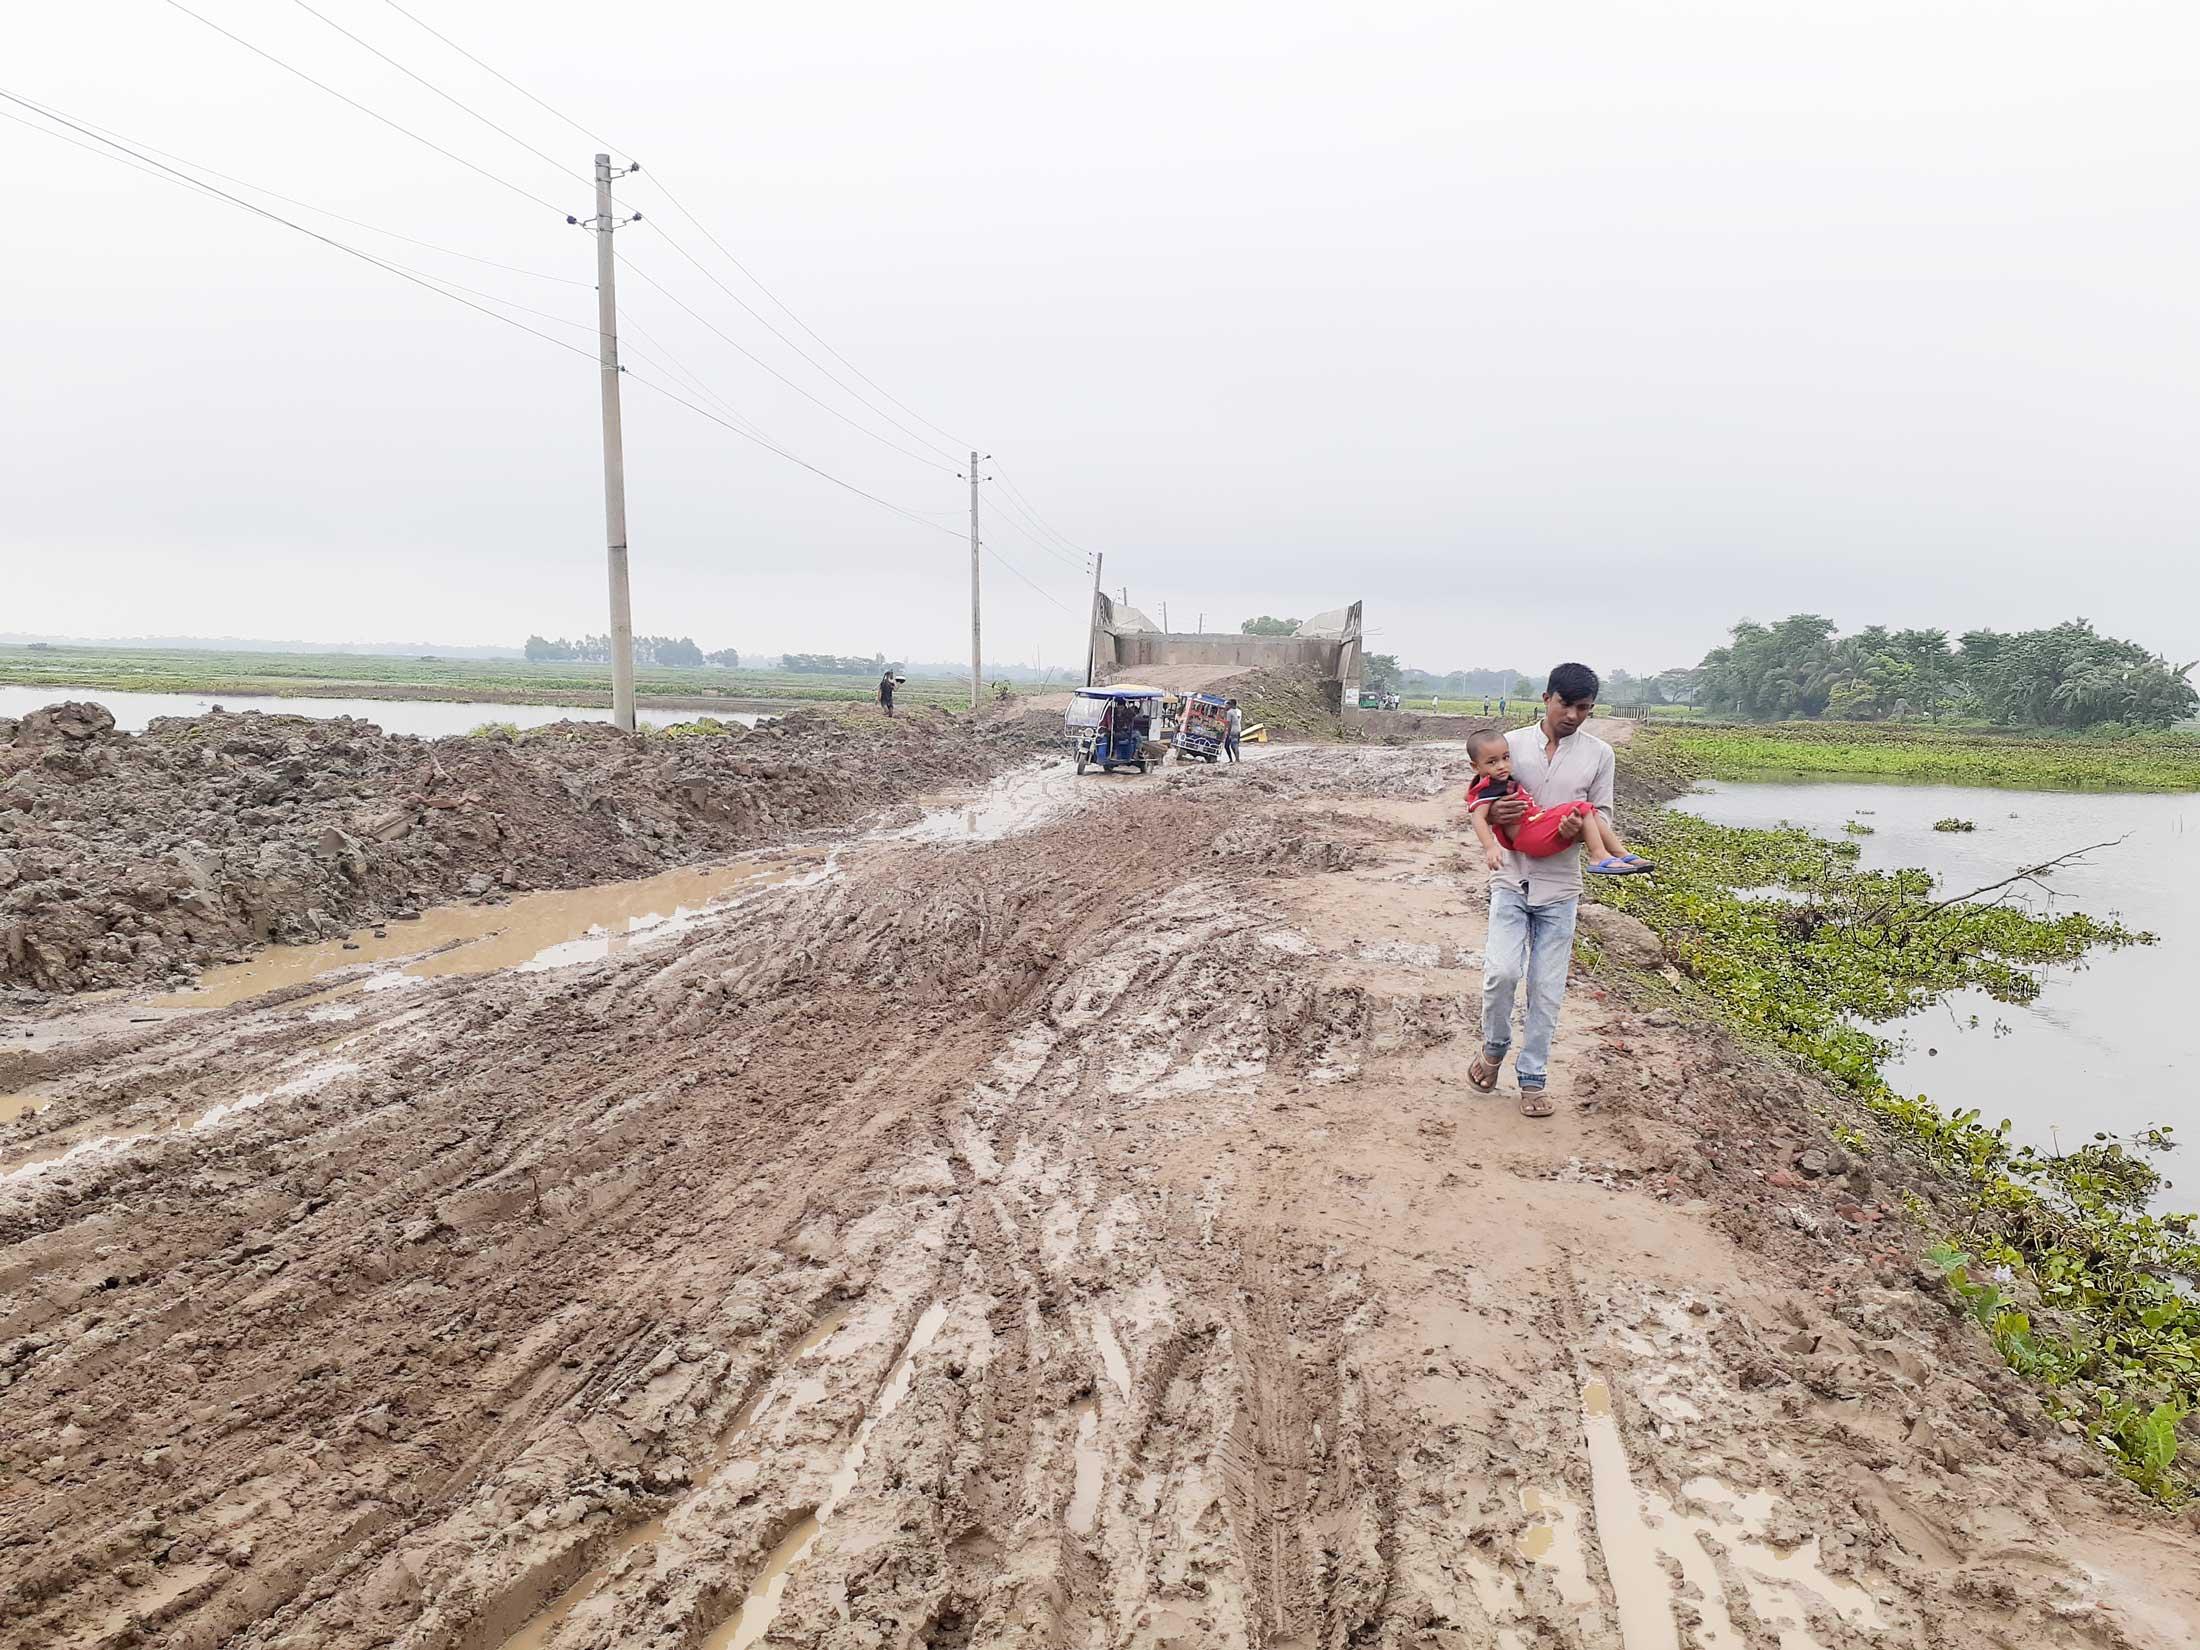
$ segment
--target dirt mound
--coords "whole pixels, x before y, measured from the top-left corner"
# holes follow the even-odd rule
[[[410,915],[429,902],[627,878],[843,821],[919,792],[979,780],[1046,745],[1039,730],[1008,719],[973,725],[936,710],[916,710],[890,721],[866,712],[798,711],[771,728],[699,734],[623,734],[601,722],[563,722],[515,736],[427,739],[387,735],[364,719],[321,720],[252,711],[155,720],[144,735],[119,734],[101,706],[66,703],[0,724],[0,984],[54,992],[188,978],[194,968],[266,941],[307,941]]]

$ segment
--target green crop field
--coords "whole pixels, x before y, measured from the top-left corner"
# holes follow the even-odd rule
[[[1818,722],[1753,725],[1681,725],[1658,729],[1657,746],[1711,778],[1741,779],[1789,776],[1837,776],[2027,788],[2096,788],[2200,790],[2200,737],[2176,731],[2107,737],[2055,732],[1899,724]]]
[[[608,665],[318,654],[13,646],[0,647],[0,683],[86,690],[352,698],[591,706],[609,703],[610,673]],[[753,701],[768,703],[866,701],[875,695],[876,677],[735,669],[643,667],[636,672],[636,700],[666,704]],[[902,703],[967,707],[967,680],[911,676],[899,692]],[[1040,691],[1018,683],[1017,692]]]

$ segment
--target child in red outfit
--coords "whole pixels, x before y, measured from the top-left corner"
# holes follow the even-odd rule
[[[1503,734],[1485,728],[1469,737],[1468,748],[1476,776],[1466,795],[1471,822],[1484,848],[1486,864],[1492,871],[1502,869],[1507,849],[1535,859],[1558,855],[1579,841],[1588,855],[1587,872],[1609,875],[1641,874],[1653,869],[1651,862],[1628,852],[1598,810],[1586,801],[1571,802],[1552,808],[1538,808],[1530,796],[1530,812],[1509,829],[1498,826],[1488,817],[1489,804],[1505,796],[1524,794],[1512,779],[1510,748]],[[1578,840],[1561,835],[1560,824],[1571,816],[1582,821]]]

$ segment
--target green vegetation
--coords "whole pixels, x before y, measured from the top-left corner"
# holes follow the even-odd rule
[[[485,721],[468,730],[466,736],[470,738],[495,739],[517,739],[522,731],[517,724],[509,721]]]
[[[633,653],[636,666],[657,665],[672,667],[699,668],[707,664],[729,667],[738,666],[738,651],[728,648],[707,654],[691,639],[641,635],[633,637]],[[561,638],[554,641],[530,634],[522,648],[527,661],[537,663],[562,661],[608,663],[611,656],[611,638],[607,635],[585,635],[576,642]]]
[[[1842,829],[1848,835],[1860,837],[1876,834],[1875,827],[1852,819],[1844,823]]]
[[[1661,727],[1655,743],[1714,779],[1744,779],[1789,776],[1836,776],[2043,789],[2108,788],[2169,790],[2200,789],[2200,738],[2184,732],[2132,733],[2119,737],[2047,733],[2018,734],[1920,725],[1788,723],[1764,726],[1690,724]]]
[[[1949,834],[1974,832],[1977,828],[1976,822],[1952,816],[1948,816],[1936,821],[1931,828],[1937,832]]]
[[[2095,947],[2151,943],[2151,936],[2077,914],[2046,918],[2004,905],[1944,899],[1924,871],[1861,871],[1855,843],[1825,841],[1800,830],[1744,831],[1666,811],[1639,833],[1661,866],[1657,879],[1629,879],[1599,890],[1601,899],[1650,923],[1672,960],[1731,1026],[1802,1059],[1856,1096],[1882,1122],[1888,1143],[1932,1167],[1956,1195],[1938,1214],[1916,1201],[1911,1211],[1946,1234],[1933,1256],[1952,1290],[2009,1365],[2040,1388],[2050,1412],[2090,1438],[2133,1483],[2169,1503],[2184,1500],[2193,1484],[2180,1462],[2180,1425],[2200,1402],[2200,1299],[2184,1287],[2200,1280],[2193,1216],[2149,1212],[2162,1178],[2148,1159],[2171,1144],[2165,1128],[2128,1142],[2100,1134],[2078,1151],[2051,1154],[2011,1145],[2009,1123],[1989,1128],[1974,1109],[1949,1116],[1923,1097],[1897,1094],[1880,1073],[1891,1048],[1876,1029],[1972,987],[2008,1003],[2032,999],[2045,966],[2076,961]],[[1835,1132],[1852,1151],[1864,1146],[1863,1131],[1847,1125]],[[1787,890],[1793,901],[1748,896],[1767,887]]]
[[[335,654],[13,646],[0,648],[0,683],[79,690],[426,700],[607,707],[610,699],[610,667],[593,663],[458,660]],[[877,666],[865,663],[862,674],[834,675],[815,672],[643,667],[636,672],[636,697],[645,703],[865,702],[875,696]],[[897,704],[967,708],[968,680],[911,677],[898,693]]]
[[[1833,622],[1815,614],[1796,614],[1769,626],[1745,620],[1732,628],[1730,644],[1711,650],[1695,673],[1694,702],[1753,720],[1832,719],[1866,721],[1947,715],[1978,717],[1997,725],[2071,729],[2107,725],[2165,729],[2200,712],[2200,695],[2186,678],[2196,662],[2179,667],[2131,642],[2100,636],[2084,619],[2017,635],[1985,630],[1966,632],[1953,647],[1945,630],[1891,630],[1875,625],[1838,640]]]
[[[1264,614],[1241,621],[1240,630],[1242,634],[1267,637],[1288,637],[1297,635],[1304,621],[1287,618],[1278,618]]]

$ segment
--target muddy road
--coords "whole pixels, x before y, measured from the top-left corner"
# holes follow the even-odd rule
[[[1841,1116],[1823,1090],[1745,1055],[1688,1016],[1617,931],[1575,988],[1554,1067],[1559,1116],[1538,1124],[1463,1082],[1477,1014],[1482,875],[1459,850],[1456,752],[1292,750],[1235,768],[1074,785],[1033,769],[964,806],[741,863],[674,917],[591,916],[607,943],[520,958],[450,934],[445,964],[330,953],[338,978],[289,977],[157,1011],[129,997],[85,1004],[0,1065],[20,1115],[0,1137],[0,1646],[403,1646],[411,1650],[973,1645],[1841,1650],[1865,1646],[2180,1646],[2200,1642],[2195,1529],[2111,1480],[1917,1278],[1892,1164],[1787,1188],[1765,1180]]]

